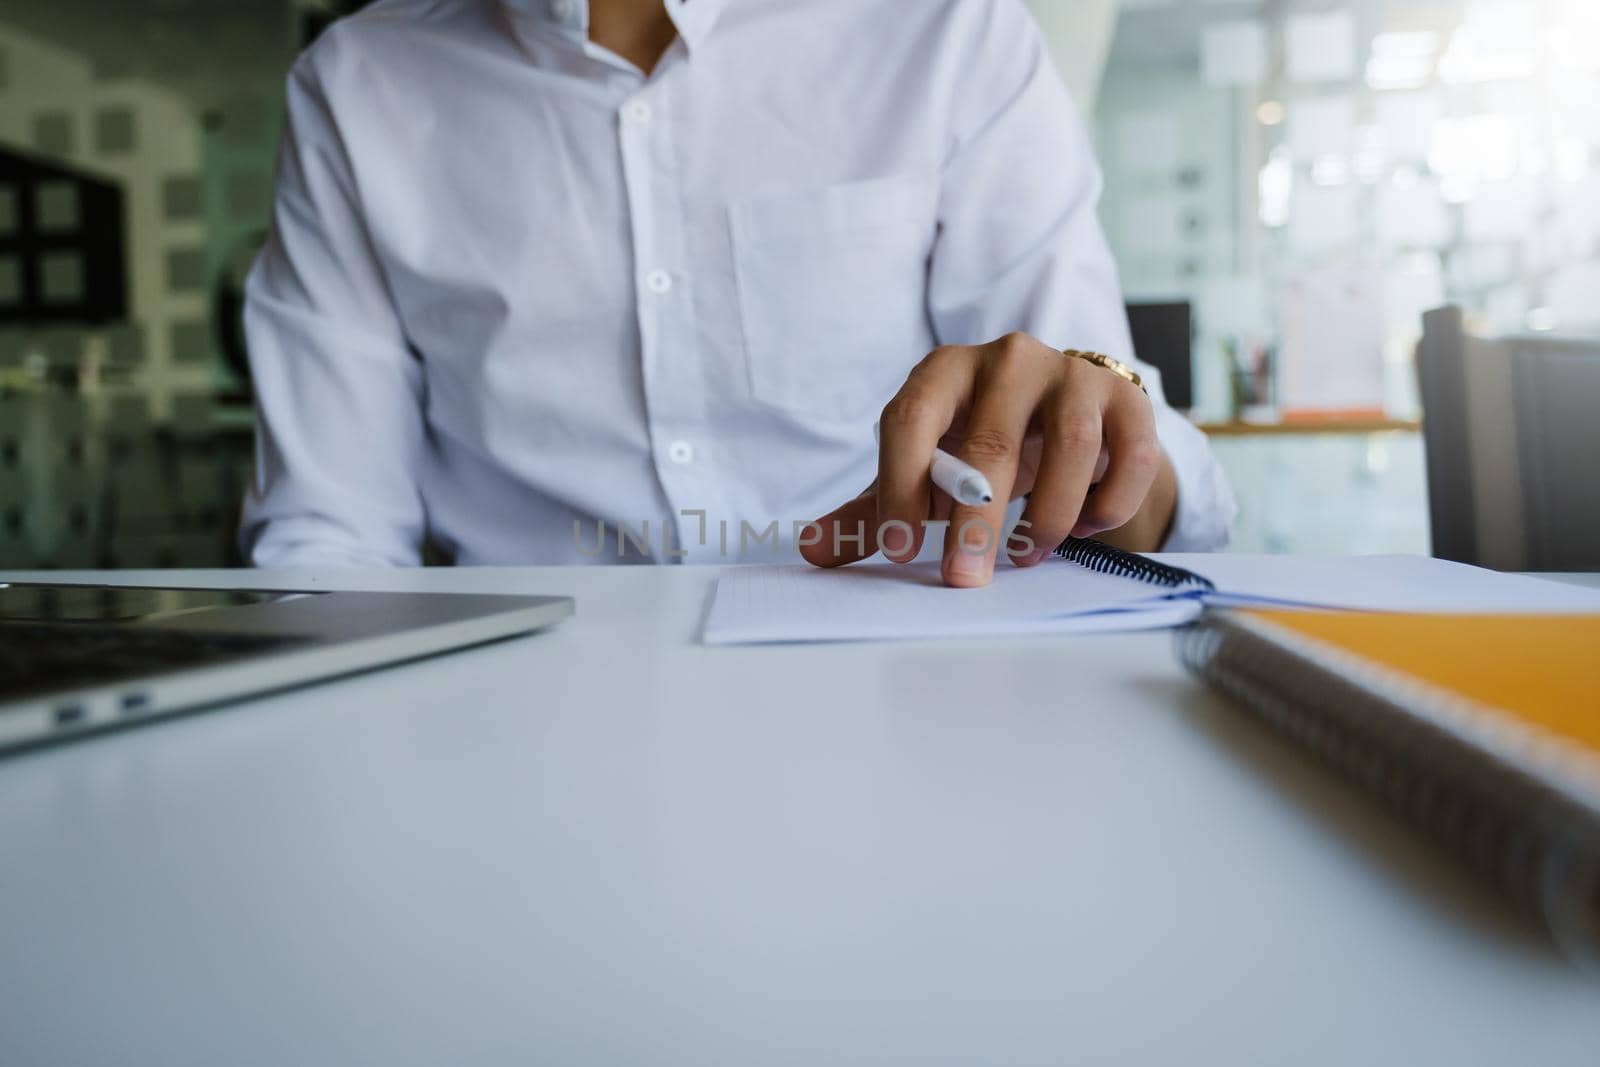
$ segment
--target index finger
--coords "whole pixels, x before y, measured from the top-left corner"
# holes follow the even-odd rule
[[[983,506],[958,505],[953,508],[945,543],[942,573],[947,584],[958,587],[986,586],[992,579],[995,558],[1004,539],[1004,524],[1023,444],[1037,404],[1049,381],[1044,377],[1015,362],[1003,362],[980,383],[959,455],[961,459],[985,475],[993,491],[993,501]]]
[[[908,562],[919,553],[930,513],[932,488],[929,473],[933,452],[972,389],[977,355],[973,349],[953,346],[936,350],[920,363],[884,410],[880,422],[877,531],[888,543],[883,546],[885,556],[895,562]],[[890,523],[904,524],[911,534],[908,544],[898,525],[891,528]]]

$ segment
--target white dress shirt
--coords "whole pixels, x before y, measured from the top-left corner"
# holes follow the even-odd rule
[[[914,364],[936,345],[986,342],[1011,331],[1133,360],[1118,280],[1094,211],[1101,182],[1088,140],[1021,0],[665,0],[679,36],[650,76],[587,38],[587,0],[383,0],[329,29],[292,70],[272,236],[249,279],[246,320],[260,416],[257,475],[246,504],[242,541],[257,565],[417,563],[425,537],[464,564],[596,562],[762,560],[790,551],[795,523],[815,518],[860,491],[875,476],[874,420]],[[1179,477],[1179,506],[1168,549],[1210,549],[1224,543],[1233,500],[1201,434],[1163,402],[1155,385],[1159,435]]]

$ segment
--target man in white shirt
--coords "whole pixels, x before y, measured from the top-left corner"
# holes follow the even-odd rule
[[[1006,503],[1028,493],[1026,538],[1009,547],[1023,566],[1068,533],[1097,533],[1132,548],[1211,549],[1224,542],[1233,502],[1201,435],[1163,402],[1151,369],[1134,362],[1114,267],[1094,214],[1100,180],[1089,143],[1021,0],[383,0],[328,30],[292,71],[272,237],[249,279],[246,317],[260,416],[257,469],[240,537],[257,565],[418,563],[425,539],[464,564],[767,559],[796,547],[818,565],[847,563],[883,548],[897,562],[917,555],[927,520],[978,532],[945,540],[944,577],[953,585],[984,585],[992,575]],[[998,499],[987,508],[956,507],[928,482],[928,460],[939,441],[988,474]],[[1102,352],[1144,374],[1151,396],[1107,368],[1060,354],[1058,346]]]

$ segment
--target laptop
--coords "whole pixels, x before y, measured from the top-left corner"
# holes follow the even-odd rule
[[[574,601],[566,597],[452,594],[223,590],[0,582],[0,752],[74,738],[342,675],[545,629],[573,614]]]

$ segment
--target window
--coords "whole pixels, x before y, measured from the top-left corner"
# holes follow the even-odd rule
[[[203,249],[192,247],[170,249],[167,256],[167,282],[169,291],[176,293],[198,292],[205,287],[206,269]]]
[[[35,227],[39,234],[69,234],[78,231],[82,226],[78,187],[69,180],[52,180],[38,183],[34,190]]]
[[[60,156],[72,155],[74,146],[73,127],[71,114],[61,111],[37,113],[33,122],[33,146],[46,155]]]
[[[204,200],[202,183],[198,177],[191,176],[167,177],[162,186],[163,214],[168,221],[184,221],[198,218],[203,214]]]
[[[43,303],[50,305],[77,305],[84,300],[86,293],[86,274],[83,256],[77,250],[58,250],[45,253],[39,260],[39,289]]]
[[[136,148],[136,122],[132,110],[124,107],[102,109],[96,114],[95,129],[96,150],[102,154],[123,154],[133,152]]]
[[[0,255],[0,307],[10,307],[20,304],[23,298],[22,289],[22,272],[19,258],[11,255]]]

